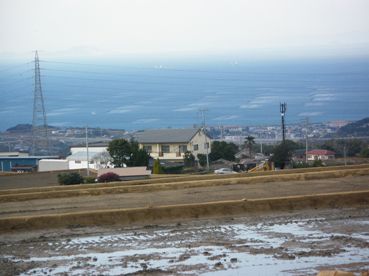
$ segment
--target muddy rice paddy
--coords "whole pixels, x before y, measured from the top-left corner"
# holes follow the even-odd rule
[[[337,269],[359,273],[369,270],[369,210],[364,207],[354,209],[338,209],[315,211],[304,211],[260,216],[225,218],[208,220],[180,221],[165,225],[149,225],[140,227],[80,228],[71,228],[62,230],[10,233],[2,235],[0,239],[0,275],[7,275],[315,275],[321,269]]]

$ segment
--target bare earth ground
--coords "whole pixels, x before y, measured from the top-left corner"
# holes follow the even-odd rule
[[[188,275],[315,275],[321,269],[337,269],[359,273],[369,270],[369,208],[357,208],[355,209],[336,209],[315,211],[309,210],[290,213],[280,213],[261,216],[250,216],[178,222],[172,224],[122,228],[116,227],[72,228],[54,231],[49,230],[3,234],[0,238],[0,275]]]
[[[65,198],[56,198],[42,199],[19,202],[12,202],[0,203],[0,218],[31,215],[49,214],[58,213],[82,211],[91,211],[118,208],[128,208],[169,205],[191,203],[198,203],[227,200],[266,198],[297,195],[316,194],[322,193],[352,191],[369,190],[369,176],[355,176],[349,177],[304,181],[297,181],[245,184],[239,184],[209,187],[192,188],[173,190],[149,192],[128,193],[91,196],[85,196]]]
[[[369,206],[362,207],[278,212],[263,214],[246,214],[242,216],[180,221],[157,225],[95,227],[34,230],[0,234],[0,275],[210,275],[316,275],[317,271],[325,269],[337,269],[359,273],[369,270]],[[187,203],[198,203],[225,200],[250,199],[349,191],[363,191],[369,189],[369,175],[316,180],[277,182],[250,184],[240,184],[161,191],[63,198],[54,198],[0,203],[0,218],[58,213],[101,210],[115,208],[127,208],[156,206]]]

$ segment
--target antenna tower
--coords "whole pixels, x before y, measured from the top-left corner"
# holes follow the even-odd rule
[[[285,103],[280,103],[280,109],[282,124],[282,140],[284,144],[285,141],[285,115],[287,108],[287,104]]]
[[[49,154],[49,147],[48,130],[46,116],[42,91],[39,60],[38,53],[36,50],[34,62],[35,66],[34,71],[35,69],[34,82],[34,99],[33,110],[32,133],[32,152],[31,150],[32,155],[39,154]]]

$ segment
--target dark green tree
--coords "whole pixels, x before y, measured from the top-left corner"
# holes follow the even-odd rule
[[[363,145],[362,141],[355,139],[351,139],[346,141],[347,152],[347,156],[355,156],[359,155],[362,149],[363,149]]]
[[[59,184],[63,185],[67,185],[80,184],[84,182],[84,180],[82,176],[78,173],[74,172],[70,173],[61,173],[57,175],[58,181]]]
[[[117,167],[123,167],[125,163],[126,164],[129,159],[132,152],[131,151],[131,146],[129,142],[127,140],[123,139],[115,139],[117,140],[112,140],[109,144],[107,149],[109,153],[112,158],[112,163]]]
[[[209,158],[212,162],[221,158],[226,160],[233,161],[235,160],[235,155],[238,151],[238,146],[233,143],[227,143],[223,141],[219,142],[220,141],[214,141],[211,146],[211,153],[209,154]]]
[[[369,158],[369,148],[367,148],[369,147],[365,148],[361,151],[360,156],[365,158]]]
[[[280,168],[283,169],[290,161],[292,157],[293,151],[301,147],[300,145],[290,140],[285,140],[287,141],[283,142],[274,148],[272,160],[275,164],[275,166]]]
[[[200,165],[203,167],[207,164],[206,155],[204,154],[197,154],[197,157]]]
[[[320,147],[323,149],[334,151],[336,153],[338,157],[342,157],[344,154],[344,148],[346,151],[346,155],[349,156],[355,156],[359,155],[361,151],[365,148],[365,144],[361,141],[357,139],[340,140],[336,140],[332,139],[332,140],[327,141]]]
[[[143,149],[139,149],[139,144],[135,141],[128,141],[124,139],[117,139],[110,142],[108,146],[108,151],[113,160],[112,163],[117,167],[123,167],[125,163],[128,166],[147,166],[150,158],[149,154]]]
[[[251,153],[252,153],[253,146],[255,143],[255,138],[252,136],[247,136],[245,140],[245,145],[248,150],[249,150],[249,157],[251,157]]]
[[[191,152],[187,151],[186,151],[184,155],[184,166],[187,167],[194,167],[195,165],[195,157]]]

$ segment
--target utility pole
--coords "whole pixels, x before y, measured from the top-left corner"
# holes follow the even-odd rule
[[[264,142],[260,141],[260,153],[263,154],[263,143]]]
[[[287,104],[285,103],[280,103],[280,109],[282,124],[282,140],[284,144],[285,142],[285,114],[287,110]]]
[[[204,135],[205,139],[205,143],[204,145],[206,149],[206,157],[207,167],[207,171],[209,171],[209,148],[210,144],[208,144],[206,132],[206,121],[205,112],[209,111],[208,110],[203,108],[198,110],[201,113],[202,117],[202,128]]]
[[[306,164],[308,160],[307,160],[308,144],[308,131],[309,119],[307,116],[304,121],[305,125],[305,162]]]
[[[347,155],[346,150],[346,142],[344,139],[344,145],[343,149],[344,157],[344,165],[347,166],[347,159],[346,156],[347,158],[346,153]]]
[[[35,58],[34,62],[35,66],[34,71],[35,69],[34,76],[34,100],[33,109],[32,132],[32,152],[31,150],[32,155],[35,155],[37,151],[42,151],[48,154],[49,152],[49,144],[48,129],[42,91],[40,71],[40,67],[38,53],[36,50],[35,54]]]
[[[85,131],[85,135],[86,149],[86,153],[87,165],[86,169],[87,167],[86,175],[88,176],[90,175],[89,166],[89,151],[88,136],[88,128],[86,125]]]

